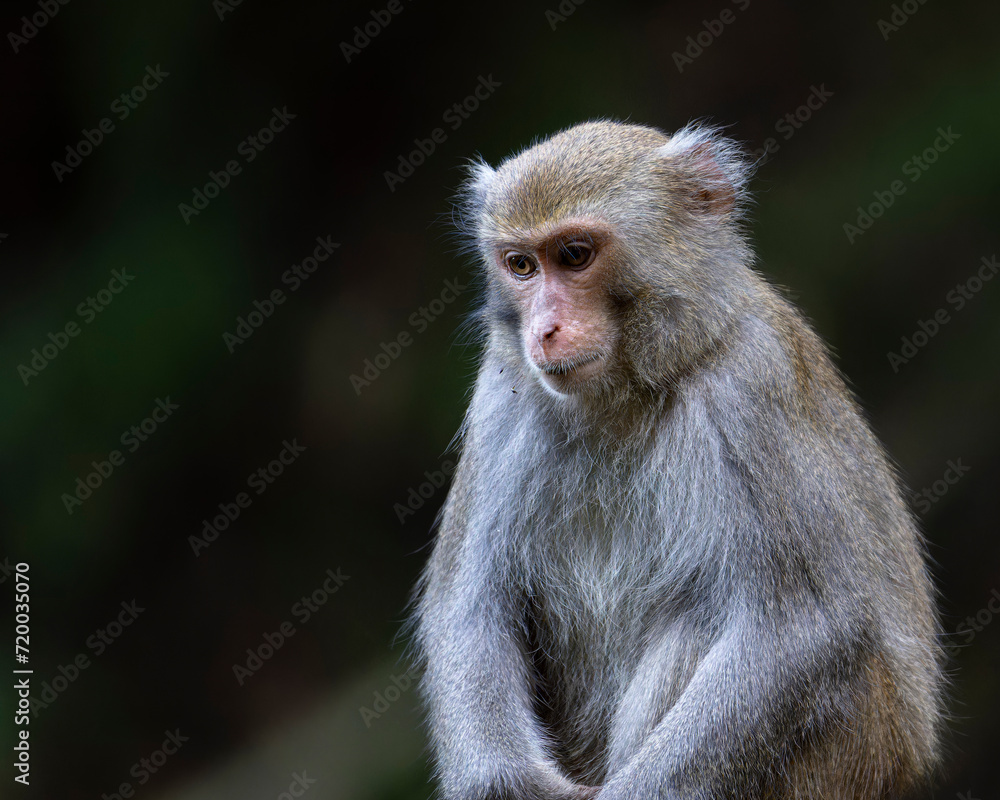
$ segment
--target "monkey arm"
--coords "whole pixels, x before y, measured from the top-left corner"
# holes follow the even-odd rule
[[[555,800],[591,797],[597,790],[575,784],[566,777],[550,754],[549,744],[533,709],[527,660],[515,622],[522,617],[513,598],[484,564],[490,562],[489,555],[452,561],[446,576],[440,561],[449,559],[436,552],[426,589],[425,606],[434,609],[422,615],[420,637],[426,665],[424,688],[430,710],[430,729],[434,737],[443,794],[449,800],[491,800],[500,797]],[[441,538],[445,547],[458,544],[445,535]]]
[[[856,658],[847,655],[847,627],[814,608],[807,612],[800,609],[779,619],[744,609],[734,613],[723,633],[701,661],[685,690],[625,765],[612,774],[598,797],[606,800],[660,798],[741,798],[762,796],[765,791],[759,784],[760,776],[780,772],[791,742],[806,729],[817,732],[830,725],[851,726],[851,721],[838,716],[824,719],[824,711],[840,702],[853,677],[839,673]]]

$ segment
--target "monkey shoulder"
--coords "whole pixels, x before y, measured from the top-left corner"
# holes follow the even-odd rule
[[[719,470],[727,490],[719,495],[735,517],[760,528],[760,540],[770,559],[778,553],[810,563],[842,549],[840,557],[868,559],[874,555],[891,559],[893,544],[898,544],[900,530],[912,526],[900,502],[899,494],[882,450],[826,354],[818,337],[800,320],[782,330],[760,318],[744,320],[742,333],[714,368],[702,371],[686,389],[686,403],[699,409],[689,416],[702,420],[718,450]]]

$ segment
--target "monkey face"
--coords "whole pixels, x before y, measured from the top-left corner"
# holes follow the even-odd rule
[[[501,290],[519,311],[521,342],[526,362],[544,388],[556,395],[563,396],[594,391],[607,375],[617,339],[617,330],[613,322],[608,287],[612,233],[609,228],[593,219],[580,218],[545,227],[496,248],[495,263],[500,275]]]

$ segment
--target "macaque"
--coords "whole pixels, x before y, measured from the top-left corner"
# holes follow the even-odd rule
[[[756,271],[743,227],[749,168],[738,146],[709,128],[692,124],[671,136],[649,127],[598,120],[566,129],[493,167],[474,163],[458,214],[481,265],[485,299],[475,318],[484,345],[477,381],[460,437],[461,454],[430,561],[416,592],[414,628],[439,786],[446,800],[858,799],[904,797],[925,788],[939,758],[944,713],[939,625],[922,542],[890,463],[817,335],[793,306]]]

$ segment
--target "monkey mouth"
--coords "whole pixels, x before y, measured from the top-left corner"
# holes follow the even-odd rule
[[[537,365],[544,374],[552,376],[566,376],[585,366],[592,364],[601,359],[601,354],[591,354],[568,359],[561,359]]]

